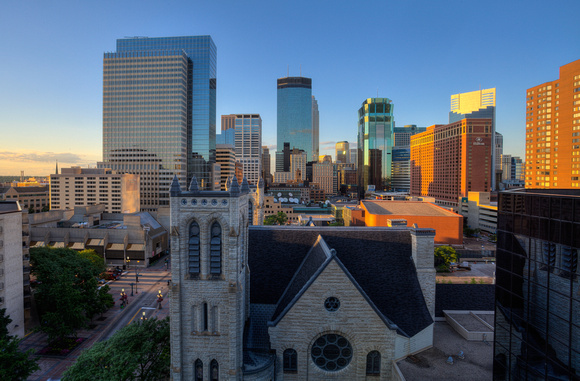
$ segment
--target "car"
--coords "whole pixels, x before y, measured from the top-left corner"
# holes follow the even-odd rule
[[[113,271],[111,270],[109,270],[100,275],[100,276],[106,280],[117,280],[119,277],[119,275]]]

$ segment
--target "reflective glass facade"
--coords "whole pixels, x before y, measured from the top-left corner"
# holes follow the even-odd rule
[[[290,149],[297,148],[305,151],[308,158],[313,157],[312,110],[313,104],[311,87],[312,79],[303,77],[286,77],[278,79],[277,84],[277,149],[281,151],[284,146],[284,142],[290,143]]]
[[[235,117],[235,148],[236,160],[243,164],[243,175],[251,185],[257,185],[261,175],[262,169],[262,147],[261,143],[262,131],[262,121],[259,114],[237,114]]]
[[[160,51],[175,50],[183,51],[187,56],[191,64],[189,68],[190,82],[188,93],[191,109],[189,115],[191,126],[188,137],[192,154],[188,176],[195,175],[200,186],[208,187],[211,183],[209,163],[215,162],[216,108],[216,78],[217,50],[211,36],[185,36],[183,37],[139,38],[129,38],[117,40],[117,53],[126,52],[141,52],[145,54],[155,54]],[[165,81],[158,78],[161,83]]]
[[[367,189],[369,185],[374,185],[376,190],[383,190],[387,188],[391,177],[391,157],[393,142],[394,122],[392,101],[387,98],[370,98],[365,100],[358,112],[358,172],[360,191],[364,193]]]
[[[160,206],[169,206],[168,190],[173,176],[177,175],[182,186],[187,185],[187,172],[190,147],[187,137],[189,133],[191,104],[189,95],[190,83],[189,75],[190,65],[188,57],[180,49],[150,52],[126,52],[108,53],[104,54],[103,97],[103,162],[98,165],[121,172],[140,175],[141,210],[154,211]]]
[[[499,193],[497,243],[494,366],[494,380],[576,380],[580,378],[580,289],[578,267],[578,257],[580,245],[580,190],[526,190],[519,189]]]

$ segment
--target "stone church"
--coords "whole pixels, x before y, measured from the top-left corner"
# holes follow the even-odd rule
[[[171,374],[173,380],[383,380],[399,379],[393,362],[432,346],[435,293],[435,271],[433,265],[434,230],[402,227],[340,227],[256,226],[263,218],[263,183],[252,193],[245,179],[240,186],[234,177],[226,191],[200,191],[194,178],[187,191],[182,191],[175,177],[171,187],[171,243],[172,283],[170,297],[171,337]]]

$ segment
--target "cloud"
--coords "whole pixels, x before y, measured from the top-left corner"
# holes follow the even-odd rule
[[[64,153],[42,152],[22,152],[20,153],[4,151],[5,152],[0,152],[0,160],[6,160],[22,162],[54,162],[58,161],[60,163],[72,163],[72,164],[80,162],[87,161],[87,160],[76,154],[72,153]]]
[[[323,141],[325,142],[320,142],[319,145],[322,146],[333,145],[333,146],[337,143],[334,141]]]

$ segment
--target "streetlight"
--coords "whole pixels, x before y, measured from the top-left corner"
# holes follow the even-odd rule
[[[133,289],[134,283],[130,283],[131,289],[131,296],[135,296],[133,294]]]
[[[137,265],[140,261],[137,261],[137,264],[134,265],[135,274],[136,278],[135,287],[135,294],[138,294],[138,290],[137,285],[138,280]],[[127,255],[126,260],[128,268],[130,265],[130,259]],[[133,296],[133,292],[132,290],[132,294]]]
[[[142,322],[147,320],[146,315],[145,317],[146,313],[147,312],[143,312],[142,315],[141,320]]]
[[[158,304],[158,309],[162,309],[163,294],[162,296],[161,291],[160,289],[157,296],[158,296],[157,302]]]
[[[127,303],[128,305],[128,299],[126,293],[124,292],[124,288],[123,288],[120,294],[121,296],[121,302],[122,302],[121,306],[124,307]]]

